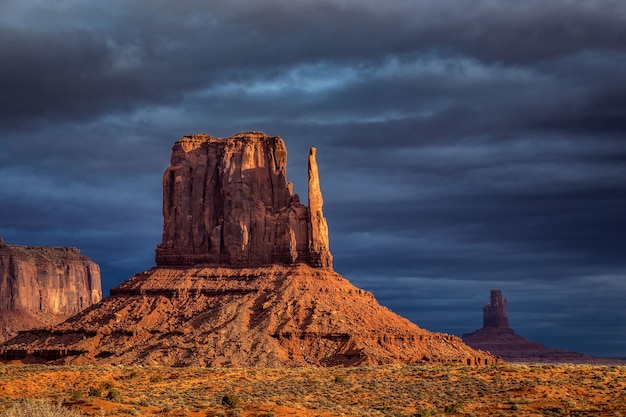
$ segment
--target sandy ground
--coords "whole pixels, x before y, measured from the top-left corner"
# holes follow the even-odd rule
[[[102,366],[71,367],[67,366],[23,365],[0,366],[0,410],[5,409],[21,399],[43,399],[78,408],[86,414],[94,416],[260,416],[455,416],[626,416],[626,366],[558,365],[518,365],[500,364],[481,367],[433,365],[403,366],[271,369],[263,368],[228,369]],[[223,396],[235,394],[239,401],[234,407],[222,405]],[[109,399],[117,391],[122,399]]]

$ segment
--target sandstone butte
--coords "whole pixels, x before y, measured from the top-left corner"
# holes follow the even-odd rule
[[[502,291],[494,289],[490,294],[490,302],[483,307],[483,327],[471,333],[465,334],[461,337],[465,343],[474,348],[484,350],[500,357],[507,362],[532,363],[573,363],[624,364],[626,361],[615,358],[599,358],[561,349],[549,348],[539,343],[527,339],[516,334],[513,329],[509,327],[507,307],[507,300],[502,297]]]
[[[53,328],[24,332],[0,346],[0,358],[7,361],[62,363],[67,364],[116,364],[228,366],[321,366],[429,362],[480,365],[493,363],[498,360],[490,354],[472,349],[455,336],[427,331],[378,304],[371,293],[357,288],[333,270],[328,241],[328,227],[322,211],[323,203],[314,148],[309,153],[308,206],[302,204],[286,179],[286,149],[282,138],[251,132],[223,139],[202,134],[184,137],[174,144],[170,165],[163,177],[163,237],[156,250],[156,267],[137,274],[112,290],[109,297]]]
[[[102,296],[99,267],[86,256],[81,254],[77,248],[57,247],[43,247],[8,245],[0,237],[0,342],[16,335],[19,331],[36,327],[52,326],[59,323],[101,300]]]

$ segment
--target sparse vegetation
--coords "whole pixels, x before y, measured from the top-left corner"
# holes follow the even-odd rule
[[[111,388],[107,394],[106,399],[107,399],[114,402],[121,403],[122,399],[121,394],[119,390],[115,388]]]
[[[164,381],[163,377],[160,375],[156,375],[151,377],[150,378],[150,383],[160,383]]]
[[[88,392],[88,396],[91,397],[101,397],[102,395],[102,390],[99,388],[94,387],[90,387]]]
[[[225,406],[234,408],[235,407],[239,404],[241,400],[240,399],[236,394],[227,394],[222,397],[221,404]]]
[[[592,415],[615,416],[626,415],[626,366],[609,367],[581,365],[542,366],[501,364],[496,366],[481,367],[433,365],[398,365],[339,368],[309,368],[283,369],[253,368],[235,369],[99,366],[0,366],[0,417],[27,417],[31,416],[2,414],[25,398],[43,398],[49,405],[64,402],[80,408],[86,416],[199,417],[221,416],[266,417],[289,415],[296,417],[357,417],[416,417],[475,416],[551,416],[564,415],[575,416]],[[162,377],[158,383],[152,382],[156,376]],[[133,372],[137,374],[132,378],[127,377]],[[115,395],[114,390],[124,395]]]
[[[416,412],[413,415],[413,417],[431,417],[433,414],[433,410],[430,408],[418,408]]]
[[[0,417],[84,417],[86,415],[75,409],[65,407],[59,404],[54,405],[44,401],[38,400],[24,400],[16,403],[9,408],[3,411],[0,411]]]
[[[455,404],[450,404],[445,406],[443,410],[447,413],[459,413],[463,412],[463,405],[460,403],[453,403]]]

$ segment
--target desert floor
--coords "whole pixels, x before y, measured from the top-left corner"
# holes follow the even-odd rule
[[[442,365],[274,369],[255,368],[237,369],[88,366],[0,365],[0,413],[21,399],[41,399],[78,408],[87,415],[134,416],[371,416],[626,416],[626,366],[558,365],[498,365],[481,367]],[[235,405],[222,405],[223,397],[235,395]]]

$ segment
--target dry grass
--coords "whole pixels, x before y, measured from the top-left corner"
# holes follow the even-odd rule
[[[74,408],[66,407],[60,404],[51,404],[43,400],[25,400],[16,403],[7,409],[0,412],[0,417],[84,417],[84,414]]]
[[[482,367],[450,366],[397,366],[334,368],[267,369],[261,368],[231,369],[100,366],[73,367],[29,366],[11,366],[0,366],[0,410],[10,409],[22,399],[44,400],[48,403],[76,407],[88,416],[255,416],[260,417],[283,416],[587,416],[626,416],[626,366],[562,365],[498,365]],[[9,414],[5,411],[0,417],[21,417],[27,414]],[[235,405],[223,400],[226,396],[240,400]]]

